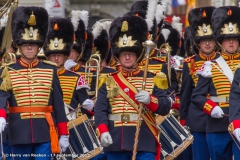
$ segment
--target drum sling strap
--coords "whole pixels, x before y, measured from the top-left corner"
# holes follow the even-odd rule
[[[52,111],[53,113],[53,107],[51,106],[35,106],[33,107],[10,107],[8,108],[10,113],[21,113],[40,112],[45,112],[45,116],[48,123],[50,127],[50,133],[51,145],[51,149],[52,153],[60,153],[60,151],[58,139],[58,135],[55,127],[54,124],[51,114]]]
[[[114,86],[118,85],[119,87],[119,94],[133,107],[138,111],[139,102],[135,100],[135,95],[138,93],[136,88],[124,78],[120,71],[119,73],[112,76],[113,78],[109,80],[114,82],[109,82],[111,83],[115,83],[113,84]],[[156,141],[157,146],[156,149],[157,149],[155,159],[158,160],[160,159],[160,154],[161,146],[159,142],[159,131],[156,127],[156,123],[155,118],[151,112],[150,111],[146,111],[141,117],[146,124],[153,135]],[[128,92],[128,94],[126,94],[126,93],[126,88]],[[110,76],[109,78],[111,78]]]

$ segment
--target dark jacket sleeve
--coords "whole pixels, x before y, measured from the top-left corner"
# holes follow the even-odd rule
[[[235,120],[240,120],[240,104],[239,106],[240,100],[239,102],[240,98],[240,69],[237,69],[235,73],[231,88],[230,92],[229,105],[229,121],[231,122]]]
[[[193,82],[191,75],[189,73],[188,63],[184,63],[183,65],[182,80],[182,86],[180,92],[180,97],[181,101],[180,106],[180,119],[182,120],[186,120],[188,113],[189,106],[191,102],[192,90],[192,86],[194,85]]]
[[[54,113],[56,121],[57,124],[61,122],[67,122],[66,114],[65,112],[63,99],[63,95],[60,84],[57,74],[56,68],[54,68],[53,79],[52,86],[53,90],[52,91],[53,99],[53,103]]]
[[[108,121],[109,107],[110,109],[109,102],[109,98],[108,100],[107,95],[106,84],[104,84],[99,88],[98,92],[98,96],[95,108],[95,114],[94,112],[95,118],[95,126],[97,127],[101,124],[106,124],[104,125],[108,126]]]
[[[206,78],[200,75],[199,74],[198,82],[196,87],[193,92],[192,97],[192,103],[197,107],[204,111],[206,113],[210,115],[211,111],[217,104],[211,100],[206,98],[210,90],[210,86],[214,84],[211,83],[213,83],[211,78]]]
[[[178,84],[176,72],[174,68],[171,68],[171,89],[175,91],[176,94],[178,91]]]
[[[156,86],[154,86],[154,87],[151,98],[150,103],[151,104],[147,105],[148,108],[155,113],[160,114],[158,115],[163,115],[163,116],[168,114],[170,110],[171,106],[171,100],[169,96],[168,98],[168,94],[166,90],[162,90],[160,89]],[[152,101],[153,98],[157,98],[158,100],[158,104],[154,104]],[[152,97],[153,96],[155,97]]]

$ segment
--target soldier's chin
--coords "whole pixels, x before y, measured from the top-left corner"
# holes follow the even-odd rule
[[[23,54],[23,57],[27,59],[35,59],[37,54],[31,53],[25,53],[27,54]]]

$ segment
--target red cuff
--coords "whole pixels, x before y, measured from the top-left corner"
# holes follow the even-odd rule
[[[213,108],[217,106],[217,104],[211,100],[207,100],[203,107],[203,111],[209,115],[210,115],[212,110],[213,110]]]
[[[68,135],[69,134],[67,124],[67,122],[61,122],[57,124],[58,132],[58,134],[59,136],[64,135]]]
[[[108,128],[106,124],[103,123],[99,125],[96,130],[97,135],[100,139],[101,134],[105,132],[108,132]]]
[[[178,96],[177,97],[176,95],[175,100],[172,105],[171,108],[172,109],[177,109],[179,112],[180,106],[180,100]]]
[[[0,117],[2,117],[6,119],[6,113],[5,109],[2,109],[1,107],[0,112]]]
[[[185,126],[186,120],[180,120],[180,124],[183,126]]]
[[[239,120],[234,120],[232,121],[233,129],[234,130],[238,128],[240,128],[240,120],[238,119]]]
[[[86,109],[86,111],[89,115],[93,116],[94,115],[94,111],[91,111]]]
[[[153,97],[150,93],[150,103],[147,105],[145,105],[147,108],[153,112],[155,112],[158,108],[158,100],[154,95]]]

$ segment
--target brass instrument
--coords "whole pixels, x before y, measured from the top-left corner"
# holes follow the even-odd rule
[[[85,68],[85,73],[84,77],[87,81],[88,83],[90,82],[90,78],[96,77],[95,90],[96,91],[88,91],[88,95],[95,95],[96,99],[98,95],[98,83],[100,74],[101,66],[101,57],[98,51],[97,52],[93,51],[95,53],[93,54],[92,54],[87,62],[86,61]],[[94,69],[96,69],[96,74],[91,74],[91,70]]]
[[[13,0],[7,0],[7,1],[0,9],[0,17],[1,17],[7,12],[11,5],[12,1]],[[17,3],[19,2],[15,0],[14,3]],[[15,2],[15,1],[16,1],[17,2]]]
[[[171,54],[170,55],[171,51],[171,48],[169,44],[167,43],[162,44],[159,48],[159,52],[158,50],[156,57],[162,59],[167,60],[168,77],[169,79],[170,87],[171,85],[171,56],[170,58]]]
[[[10,53],[6,52],[8,53],[4,53],[2,57],[2,60],[1,65],[4,66],[16,63],[16,55],[14,53]]]

